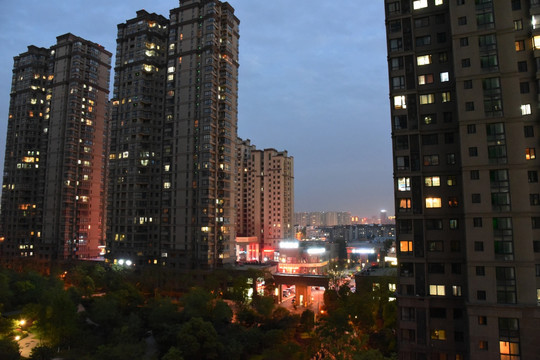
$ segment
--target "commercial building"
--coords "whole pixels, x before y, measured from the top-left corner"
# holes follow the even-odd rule
[[[109,199],[108,211],[110,227],[107,232],[108,260],[115,262],[129,262],[135,265],[157,265],[183,269],[200,269],[220,267],[235,260],[235,240],[234,183],[237,128],[238,30],[239,22],[231,5],[215,0],[181,0],[178,8],[170,10],[169,19],[140,10],[134,19],[118,26],[118,40],[116,72],[114,88],[112,134],[110,161],[112,194]]]
[[[540,209],[538,177],[539,165],[535,150],[538,145],[538,70],[540,54],[540,5],[539,1],[441,0],[385,1],[393,148],[397,239],[399,267],[398,303],[400,359],[533,359],[540,351],[536,329],[540,328]]]
[[[285,151],[278,151],[274,149],[259,150],[247,140],[238,139],[237,156],[236,204],[237,208],[237,256],[239,260],[257,260],[261,261],[276,260],[279,242],[286,239],[294,239],[293,215],[294,211],[294,159]]]
[[[5,156],[2,198],[0,253],[5,261],[28,258],[38,261],[97,258],[104,241],[105,158],[106,134],[105,128],[108,114],[109,79],[111,54],[101,46],[71,34],[58,36],[56,45],[49,48],[28,47],[28,51],[15,57],[14,63]]]

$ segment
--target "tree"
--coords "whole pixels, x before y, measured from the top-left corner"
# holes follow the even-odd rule
[[[0,338],[0,353],[2,356],[2,360],[20,360],[20,356],[18,343],[11,339],[6,337],[7,338]]]
[[[184,360],[184,359],[180,350],[173,346],[168,351],[161,359],[162,360]]]
[[[211,323],[197,317],[191,319],[182,325],[177,335],[178,343],[178,347],[181,351],[184,357],[188,359],[218,359],[223,348],[223,345],[219,342],[217,333]]]
[[[55,353],[54,349],[48,346],[44,345],[41,345],[34,347],[31,352],[30,357],[31,360],[50,360],[54,358],[55,357]]]

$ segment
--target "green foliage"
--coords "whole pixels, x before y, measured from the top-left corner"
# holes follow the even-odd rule
[[[2,360],[17,360],[21,359],[19,351],[19,348],[18,343],[13,340],[9,338],[4,338],[0,337],[0,352]]]
[[[253,307],[262,317],[267,318],[271,315],[274,309],[275,305],[273,297],[267,296],[255,296],[253,299],[252,305]]]
[[[183,358],[182,353],[180,350],[173,346],[167,352],[161,359],[162,360],[184,360],[184,356]]]
[[[185,358],[190,359],[218,359],[223,349],[223,344],[219,342],[217,333],[211,323],[197,317],[191,319],[182,325],[177,335],[178,341],[178,346]]]
[[[48,346],[44,345],[41,345],[34,347],[31,352],[30,357],[31,360],[50,360],[54,358],[55,356],[55,350],[52,348]]]

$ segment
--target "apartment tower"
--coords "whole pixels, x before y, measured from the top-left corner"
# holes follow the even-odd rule
[[[109,227],[107,241],[110,260],[142,265],[154,264],[182,269],[200,269],[220,267],[234,261],[235,215],[234,208],[234,183],[237,118],[239,20],[234,15],[234,10],[229,4],[214,0],[181,0],[178,8],[170,10],[169,19],[140,10],[136,18],[118,26],[118,40],[111,150],[111,187],[122,189],[121,194],[113,194],[109,199]]]
[[[532,0],[495,1],[487,0],[385,0],[393,149],[399,271],[398,303],[400,359],[534,359],[540,352],[537,330],[540,326],[540,208],[538,177],[539,165],[535,150],[538,145],[538,86],[537,73],[540,69],[540,2]]]
[[[236,182],[237,234],[238,238],[256,238],[257,247],[259,251],[259,261],[274,260],[274,252],[279,249],[279,241],[294,239],[294,228],[293,224],[294,208],[294,159],[288,155],[287,151],[278,151],[272,148],[259,150],[247,140],[238,139],[237,158],[237,178]]]
[[[14,58],[14,64],[6,146],[3,183],[1,223],[2,227],[1,254],[5,259],[28,257],[38,260],[96,258],[100,254],[99,246],[104,244],[105,127],[108,108],[109,79],[111,54],[99,45],[70,34],[57,37],[57,44],[48,49],[29,46],[27,51]]]

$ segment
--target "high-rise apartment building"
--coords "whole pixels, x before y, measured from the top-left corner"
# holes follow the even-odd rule
[[[57,37],[57,44],[48,49],[29,46],[27,51],[14,58],[14,63],[5,156],[1,219],[2,229],[1,254],[6,259],[29,257],[39,260],[94,258],[99,255],[99,247],[104,241],[105,128],[108,106],[110,63],[111,54],[99,45],[70,34]]]
[[[274,260],[274,251],[278,251],[280,241],[294,239],[294,228],[293,224],[294,204],[294,159],[288,155],[287,151],[278,151],[274,149],[259,150],[247,140],[238,139],[238,146],[236,159],[237,163],[236,198],[237,220],[237,238],[256,238],[260,261],[269,260]]]
[[[385,0],[393,147],[399,277],[398,300],[400,359],[536,359],[540,351],[536,329],[540,328],[540,209],[538,177],[539,165],[535,150],[538,145],[538,81],[540,38],[540,5],[539,1],[445,0]]]
[[[234,10],[229,4],[214,0],[181,0],[178,7],[170,11],[169,19],[140,10],[136,18],[118,26],[118,48],[114,91],[111,154],[111,188],[120,192],[110,195],[108,212],[110,226],[107,233],[108,257],[113,261],[129,261],[136,265],[155,264],[184,269],[219,267],[234,262],[235,217],[234,206],[234,182],[237,123],[238,33],[239,20],[234,16]]]

